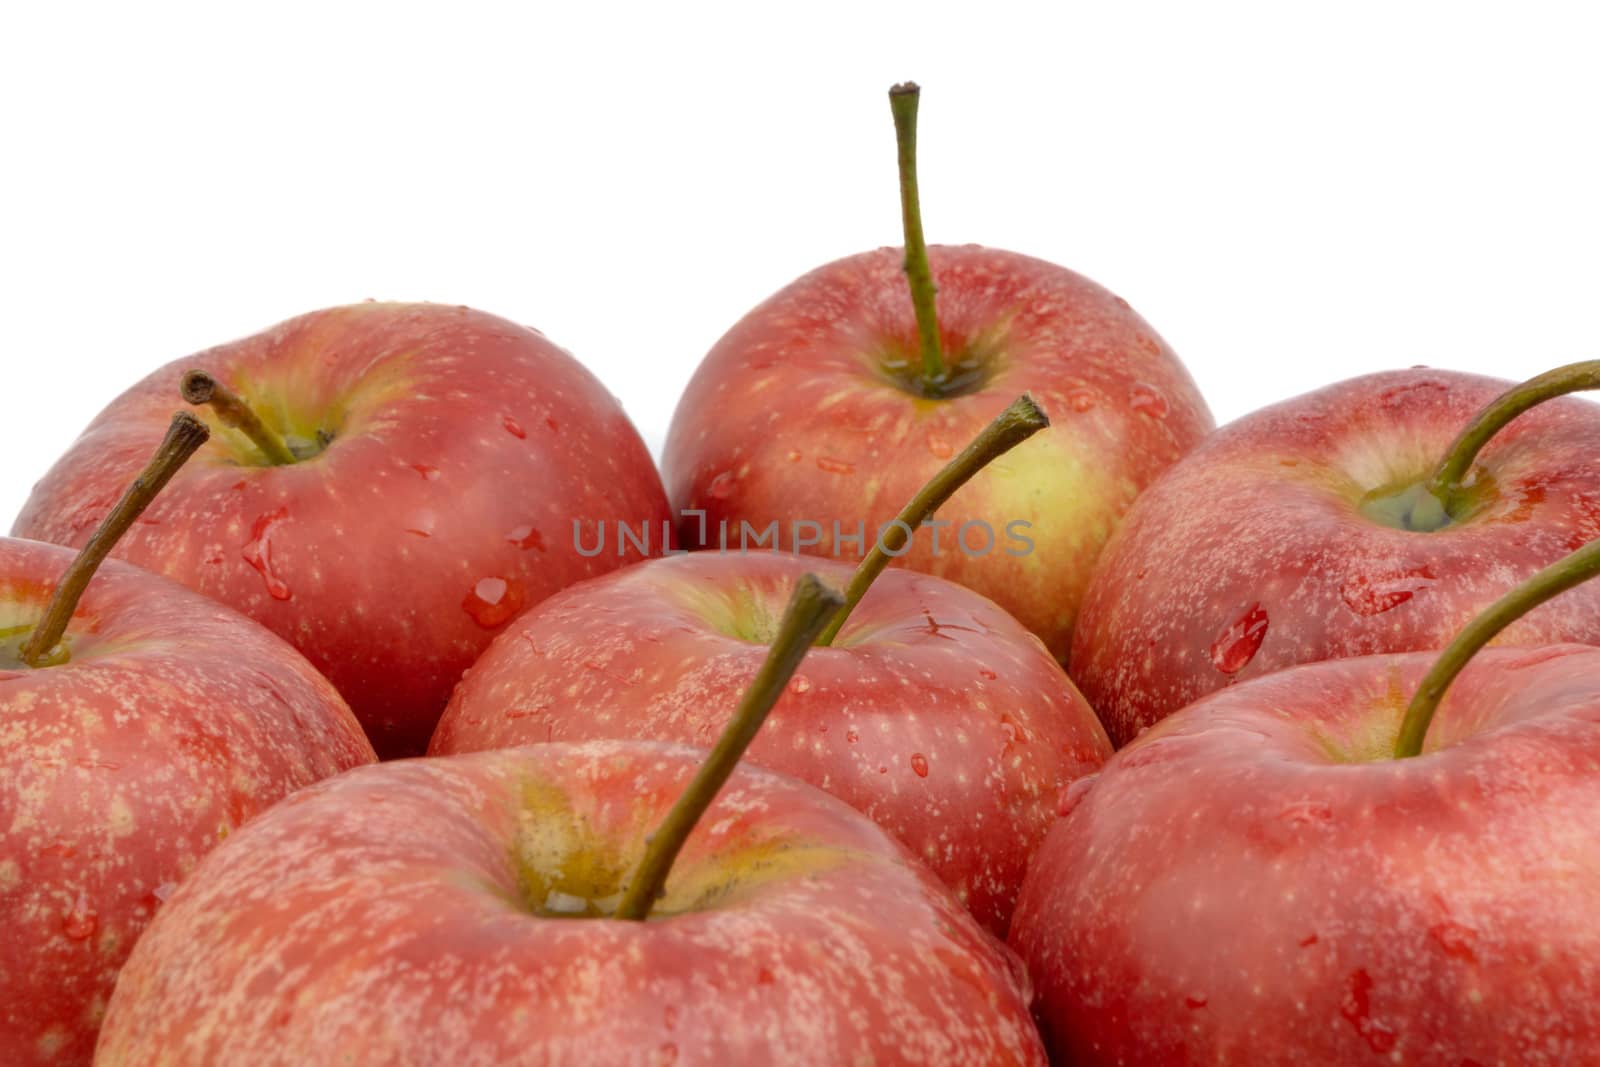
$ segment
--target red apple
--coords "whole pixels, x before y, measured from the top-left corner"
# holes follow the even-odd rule
[[[957,581],[995,600],[1064,658],[1091,564],[1138,492],[1212,428],[1211,416],[1189,375],[1160,336],[1121,299],[1078,274],[1039,259],[974,245],[921,249],[920,220],[905,252],[887,248],[839,260],[799,278],[745,316],[709,351],[677,405],[662,464],[685,544],[700,546],[729,542],[736,548],[772,531],[779,547],[850,560],[862,555],[905,500],[1019,393],[1030,393],[1051,418],[1053,429],[1021,446],[958,493],[944,512],[949,524],[920,532],[897,564]],[[929,280],[912,289],[930,308],[937,289],[937,323],[922,334],[905,273],[931,266]],[[936,338],[943,369],[918,361],[928,338]]]
[[[953,583],[901,569],[881,573],[831,646],[813,649],[748,754],[751,761],[817,785],[866,813],[926,861],[987,927],[1003,935],[1028,858],[1052,822],[1061,792],[1069,782],[1099,767],[1111,749],[1095,715],[1039,640],[990,601]],[[707,552],[654,560],[566,590],[510,624],[460,682],[430,748],[436,755],[548,741],[632,738],[708,744],[722,729],[736,698],[757,673],[791,590],[806,570],[844,588],[851,574],[844,565],[780,554]]]
[[[435,1064],[451,1067],[512,1064],[1044,1064],[1015,959],[975,924],[937,881],[868,820],[815,789],[768,772],[740,768],[689,838],[650,922],[584,916],[607,910],[635,856],[694,770],[702,753],[672,745],[557,745],[387,764],[342,776],[290,798],[217,850],[179,890],[136,949],[113,998],[96,1063]]]
[[[1453,440],[1509,383],[1451,372],[1415,369],[1356,378],[1264,409],[1219,430],[1151,487],[1135,504],[1096,567],[1074,639],[1069,668],[1119,746],[1159,719],[1206,693],[1298,663],[1384,652],[1436,648],[1507,587],[1600,533],[1600,408],[1575,398],[1552,400],[1516,418],[1481,449],[1455,521],[1434,530],[1405,528],[1403,507],[1444,457]],[[1506,643],[1600,642],[1600,587],[1590,586],[1532,612],[1504,634]]]
[[[137,468],[150,438],[175,407],[185,370],[200,369],[237,391],[286,442],[297,462],[269,465],[255,443],[208,412],[217,437],[175,481],[116,553],[165,574],[260,620],[304,652],[344,694],[382,754],[421,752],[457,677],[511,617],[558,589],[641,557],[638,550],[607,542],[605,551],[589,555],[601,524],[626,523],[658,542],[669,516],[658,476],[640,439],[612,396],[570,356],[536,331],[466,308],[410,304],[364,304],[307,314],[258,335],[167,365],[114,401],[37,486],[14,527],[17,535],[80,545]]]
[[[88,1063],[113,982],[132,945],[166,896],[210,849],[250,818],[296,788],[376,758],[354,717],[330,684],[287,644],[256,624],[206,598],[126,564],[108,562],[90,584],[50,665],[30,668],[19,659],[18,644],[31,633],[74,553],[58,547],[0,537],[0,927],[0,1061],[7,1065]]]
[[[1011,935],[1038,988],[1037,1011],[1056,1062],[1079,1064],[1256,1064],[1571,1065],[1600,1063],[1600,657],[1600,649],[1568,646],[1482,652],[1451,688],[1416,759],[1391,756],[1406,701],[1438,654],[1418,653],[1340,660],[1296,667],[1218,692],[1158,724],[1114,757],[1047,837],[1027,875]]]

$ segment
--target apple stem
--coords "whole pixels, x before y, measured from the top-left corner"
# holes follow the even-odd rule
[[[917,492],[891,523],[884,527],[873,547],[854,572],[845,592],[845,603],[816,640],[819,647],[830,645],[874,581],[906,544],[921,525],[959,489],[991,462],[1037,432],[1049,426],[1049,418],[1031,397],[1025,394],[1015,400],[953,459]]]
[[[177,471],[209,437],[209,430],[203,422],[187,412],[180,411],[174,415],[164,439],[147,465],[128,488],[73,561],[57,584],[42,620],[20,652],[20,660],[29,667],[38,667],[60,642],[83,594],[98,568],[118,541]]]
[[[1453,494],[1459,489],[1479,451],[1500,429],[1527,410],[1547,400],[1572,392],[1600,388],[1600,359],[1568,364],[1539,375],[1504,392],[1483,409],[1454,440],[1427,484],[1428,492],[1448,508]]]
[[[923,233],[916,170],[916,131],[920,87],[911,81],[890,87],[889,95],[896,133],[904,242],[903,269],[907,277],[916,318],[924,377],[931,384],[943,383],[947,373],[941,348],[935,302],[936,288],[933,282]]]
[[[202,370],[190,370],[184,374],[181,385],[182,396],[189,403],[196,406],[209,405],[223,423],[244,433],[262,454],[270,465],[288,465],[296,462],[296,458],[280,436],[263,422],[257,413],[236,393]]]
[[[799,579],[767,656],[718,741],[654,834],[647,839],[647,848],[614,913],[616,919],[639,921],[645,920],[663,892],[669,871],[692,830],[720,791],[789,682],[823,624],[844,603],[841,595],[809,572]]]
[[[1499,599],[1471,621],[1446,648],[1424,677],[1406,710],[1394,749],[1396,759],[1419,755],[1432,718],[1447,689],[1472,656],[1509,625],[1544,602],[1600,573],[1600,539],[1596,539],[1543,569]]]

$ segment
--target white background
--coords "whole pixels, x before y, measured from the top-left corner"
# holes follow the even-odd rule
[[[930,240],[1005,246],[1077,268],[1128,298],[1184,357],[1220,419],[1361,371],[1423,363],[1518,377],[1600,352],[1600,196],[1598,36],[1582,5],[1344,4],[1054,4],[965,3],[590,6],[539,6],[5,4],[0,20],[0,326],[0,530],[38,477],[106,400],[159,364],[316,307],[373,297],[471,304],[542,328],[607,382],[658,450],[678,394],[705,349],[759,299],[822,261],[900,240],[887,86],[908,77],[922,82],[922,193]]]

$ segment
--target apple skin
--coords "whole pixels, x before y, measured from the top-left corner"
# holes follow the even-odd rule
[[[1003,937],[1028,858],[1054,820],[1059,798],[1070,782],[1101,767],[1111,747],[1091,708],[1037,638],[990,601],[952,582],[893,568],[881,573],[832,646],[812,649],[747,752],[746,760],[817,785],[871,817],[930,865],[988,929]],[[712,745],[763,661],[769,636],[796,582],[807,570],[840,589],[850,580],[848,566],[784,554],[702,552],[650,561],[559,593],[511,624],[466,675],[454,693],[430,748],[435,755],[557,740],[642,739]]]
[[[107,561],[91,583],[66,633],[72,657],[64,664],[29,670],[16,660],[16,634],[0,652],[0,927],[0,1063],[19,1065],[89,1063],[102,1014],[120,966],[163,898],[222,837],[293,790],[376,758],[354,717],[331,685],[285,642],[244,617],[175,584],[122,563]],[[0,631],[36,624],[73,553],[58,547],[0,537]]]
[[[1495,486],[1480,511],[1440,531],[1418,532],[1388,527],[1363,516],[1358,504],[1369,490],[1427,477],[1457,434],[1508,382],[1451,372],[1413,369],[1359,377],[1259,410],[1218,431],[1145,491],[1103,553],[1084,602],[1068,668],[1119,746],[1167,714],[1216,689],[1300,663],[1380,653],[1442,648],[1472,617],[1528,576],[1600,534],[1600,407],[1572,397],[1548,402],[1512,421],[1481,451],[1476,470]],[[1500,643],[1525,645],[1572,641],[1600,645],[1600,585],[1589,584],[1539,608],[1508,628]]]
[[[421,753],[457,678],[510,617],[558,589],[641,557],[632,547],[586,556],[577,550],[572,523],[584,523],[584,547],[593,547],[595,523],[648,523],[656,545],[668,519],[665,496],[648,452],[614,398],[574,359],[534,330],[470,309],[437,305],[371,303],[319,311],[159,369],[111,403],[37,486],[14,525],[17,536],[82,545],[144,461],[179,402],[179,380],[190,367],[206,370],[257,406],[267,422],[309,438],[320,425],[337,435],[320,455],[288,466],[262,466],[252,446],[201,408],[215,435],[118,545],[116,555],[166,575],[253,617],[293,643],[341,690],[383,756]]]
[[[1600,1061],[1600,649],[1570,646],[1482,651],[1449,690],[1419,758],[1389,758],[1404,707],[1437,653],[1366,657],[1300,666],[1221,691],[1163,721],[1115,756],[1047,837],[1027,875],[1011,936],[1037,987],[1036,1011],[1055,1062],[1079,1064],[1349,1063],[1575,1065]]]
[[[885,358],[916,358],[916,326],[898,249],[885,248],[835,261],[798,279],[749,313],[712,347],[681,398],[666,442],[663,467],[685,545],[718,544],[722,520],[736,539],[742,520],[758,531],[778,519],[784,548],[793,546],[790,522],[809,520],[823,527],[812,554],[857,559],[905,502],[1017,396],[1028,392],[1052,420],[1052,426],[992,463],[939,511],[950,522],[935,556],[931,530],[920,531],[898,564],[959,582],[997,601],[1063,658],[1092,563],[1139,490],[1197,443],[1214,423],[1192,379],[1166,344],[1122,299],[1065,268],[1011,252],[969,245],[929,248],[945,353],[986,352],[987,378],[975,392],[940,400],[923,399],[894,384],[882,369]],[[996,539],[986,555],[982,527],[970,528],[971,553],[951,547],[963,523],[988,522]],[[865,545],[834,544],[834,521],[848,537],[865,520]],[[1006,536],[1007,524],[1026,521],[1033,548]],[[683,517],[684,508],[706,512],[705,539],[697,519]]]
[[[551,916],[534,907],[554,868],[566,870],[565,891],[614,891],[704,755],[688,747],[638,743],[537,746],[440,759],[402,761],[354,772],[295,795],[217,851],[171,900],[135,951],[113,998],[96,1063],[415,1064],[584,1064],[1045,1064],[1020,967],[913,858],[858,813],[807,785],[756,769],[740,767],[684,846],[656,914],[647,922]],[[604,871],[604,880],[574,885],[575,870]]]

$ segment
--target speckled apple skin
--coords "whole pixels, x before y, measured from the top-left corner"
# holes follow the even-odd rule
[[[1397,481],[1423,478],[1440,462],[1454,436],[1510,382],[1456,373],[1415,369],[1356,378],[1262,409],[1221,429],[1145,491],[1107,547],[1086,596],[1068,668],[1119,746],[1162,717],[1218,688],[1300,663],[1379,653],[1441,648],[1475,615],[1527,577],[1600,534],[1600,406],[1573,397],[1546,403],[1513,421],[1482,450],[1477,467],[1497,487],[1494,502],[1461,523],[1430,533],[1388,528],[1364,517],[1357,508],[1365,493]],[[1600,645],[1600,586],[1590,583],[1535,610],[1504,632],[1500,643],[1524,645],[1569,641]]]
[[[1035,1007],[1055,1062],[1090,1065],[1373,1064],[1575,1067],[1600,1061],[1600,650],[1571,646],[1482,652],[1452,687],[1417,759],[1387,759],[1406,703],[1435,657],[1426,652],[1303,665],[1214,694],[1159,724],[1114,757],[1044,842],[1027,876],[1011,935],[1039,990]],[[1369,755],[1346,762],[1329,754],[1339,749]]]
[[[854,561],[923,484],[1022,392],[1033,396],[1053,425],[998,460],[954,496],[938,517],[950,521],[935,557],[931,530],[923,530],[897,564],[954,580],[990,597],[1039,635],[1058,658],[1063,658],[1092,564],[1133,497],[1212,428],[1212,417],[1191,378],[1165,342],[1123,300],[1068,269],[1015,253],[969,245],[929,248],[944,350],[953,354],[980,342],[994,351],[994,373],[979,392],[943,400],[917,398],[884,379],[873,361],[888,348],[916,353],[916,327],[899,249],[885,248],[835,261],[795,281],[746,315],[708,353],[679,402],[665,446],[663,468],[674,507],[706,511],[706,540],[716,545],[725,519],[736,538],[741,520],[760,530],[776,519],[787,547],[792,520],[810,520],[824,529],[809,553]],[[995,546],[984,555],[982,526],[969,529],[970,553],[951,547],[963,522],[984,521],[995,531]],[[848,537],[865,520],[865,548],[833,542],[834,521]],[[1030,522],[1031,551],[1005,533],[1012,521]],[[679,518],[684,544],[699,542],[699,520]]]
[[[68,631],[71,660],[43,669],[0,669],[0,950],[0,1062],[12,1067],[30,1064],[87,1064],[117,972],[162,899],[220,839],[289,792],[376,757],[352,714],[330,684],[287,644],[244,617],[161,578],[115,561],[105,563],[85,593]],[[74,553],[58,547],[0,537],[0,630],[36,623]]]
[[[659,477],[640,438],[611,394],[571,356],[531,329],[471,309],[425,304],[364,304],[319,311],[161,368],[111,403],[38,484],[15,524],[16,535],[81,546],[146,460],[180,402],[179,382],[186,369],[201,368],[247,395],[278,397],[311,412],[346,405],[337,438],[315,459],[280,467],[240,466],[251,447],[202,409],[216,436],[177,476],[116,549],[116,555],[167,575],[260,621],[295,645],[340,689],[383,756],[421,753],[457,678],[512,616],[566,585],[641,557],[631,546],[619,556],[613,535],[593,557],[579,553],[572,523],[583,522],[585,548],[595,545],[595,523],[648,523],[656,546],[669,516]]]
[[[298,794],[219,849],[171,901],[134,954],[113,1000],[96,1062],[103,1064],[332,1063],[436,1065],[585,1064],[1045,1064],[1020,967],[1004,946],[981,930],[938,882],[870,821],[810,786],[757,769],[740,768],[692,834],[670,876],[664,906],[692,898],[702,906],[645,922],[541,917],[524,905],[517,863],[519,835],[537,833],[527,796],[557,797],[567,820],[632,861],[704,756],[698,749],[646,743],[555,745],[395,763],[353,773]],[[731,867],[726,856],[765,858]]]
[[[931,866],[989,929],[1003,937],[1028,858],[1054,819],[1059,797],[1070,782],[1099,768],[1112,749],[1094,713],[1038,639],[990,601],[953,583],[908,571],[888,570],[877,579],[831,647],[812,649],[752,745],[746,759],[823,788],[873,818]],[[459,684],[431,745],[434,753],[462,752],[548,741],[638,738],[713,745],[766,655],[767,646],[732,635],[720,624],[742,609],[778,619],[797,579],[809,570],[842,590],[851,568],[830,561],[764,552],[743,555],[703,552],[652,561],[564,591],[510,625]]]

